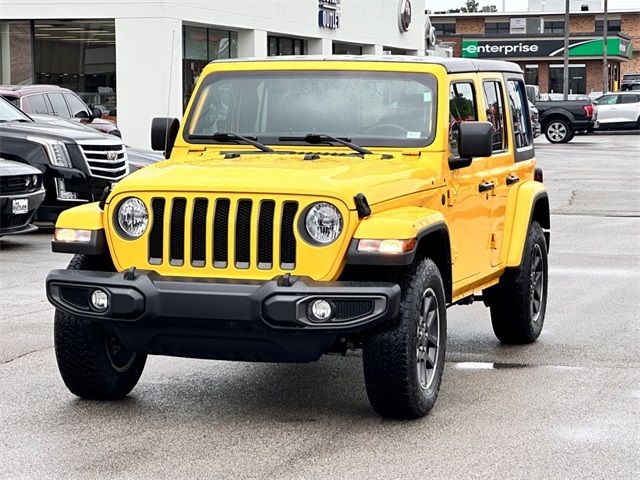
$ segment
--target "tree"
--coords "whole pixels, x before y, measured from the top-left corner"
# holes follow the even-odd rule
[[[479,2],[478,2],[474,0],[467,0],[464,5],[460,10],[465,13],[474,13],[479,11]]]

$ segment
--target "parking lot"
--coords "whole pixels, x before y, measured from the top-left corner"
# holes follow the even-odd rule
[[[488,310],[479,304],[449,309],[449,342],[443,384],[436,408],[422,420],[403,422],[381,420],[371,409],[366,397],[360,355],[329,356],[316,363],[301,365],[252,364],[150,357],[139,385],[126,400],[116,403],[81,401],[68,392],[58,374],[53,347],[53,309],[45,299],[44,279],[49,269],[64,268],[70,256],[50,253],[50,232],[0,238],[0,478],[461,478],[640,478],[640,220],[640,136],[635,132],[578,136],[569,144],[551,145],[542,138],[536,140],[537,154],[550,194],[552,213],[548,308],[545,327],[538,343],[517,347],[500,346],[492,332]]]

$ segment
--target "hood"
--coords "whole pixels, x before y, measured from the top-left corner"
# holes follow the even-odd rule
[[[65,118],[52,116],[48,115],[38,115],[30,114],[30,116],[36,123],[45,124],[56,125],[63,128],[82,131],[91,133],[95,133],[95,129],[87,126],[79,122],[70,120]]]
[[[82,129],[82,130],[52,123],[42,123],[12,122],[10,123],[4,123],[0,124],[0,132],[5,132],[25,135],[44,136],[62,141],[95,140],[103,140],[107,138],[115,141],[120,140],[112,135],[108,135],[100,133],[95,130]]]
[[[343,201],[349,208],[353,208],[353,197],[359,193],[363,193],[371,205],[405,194],[433,188],[436,175],[436,155],[433,162],[417,156],[405,156],[398,154],[386,159],[379,155],[369,155],[365,156],[318,154],[319,158],[312,160],[304,160],[304,153],[286,154],[247,153],[237,158],[226,159],[220,154],[171,160],[154,164],[139,171],[120,181],[114,189],[114,193],[125,191],[170,191],[211,192],[308,195],[337,198]]]
[[[0,158],[0,176],[8,176],[41,174],[40,170],[37,169],[29,165],[23,163],[7,160]]]

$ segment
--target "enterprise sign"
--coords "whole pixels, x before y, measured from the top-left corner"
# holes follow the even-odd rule
[[[341,11],[341,0],[318,0],[319,9],[318,14],[318,23],[319,27],[335,30],[339,28],[340,24]]]
[[[564,53],[564,39],[516,40],[482,40],[462,40],[462,56],[466,58],[502,58],[511,56],[516,57],[562,57]],[[603,55],[603,39],[571,39],[569,47],[569,57],[590,57]],[[618,37],[609,37],[607,41],[607,55],[616,56],[631,57],[633,50],[632,46],[628,40]]]

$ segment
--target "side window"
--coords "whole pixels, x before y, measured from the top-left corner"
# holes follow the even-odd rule
[[[68,108],[62,94],[60,93],[51,93],[47,95],[51,103],[53,110],[53,115],[65,118],[69,118],[70,116]]]
[[[86,106],[79,98],[72,94],[64,94],[64,98],[65,98],[67,102],[71,112],[71,117],[80,118],[88,118],[89,116],[88,110]]]
[[[530,146],[532,142],[532,134],[528,106],[524,86],[521,81],[513,80],[507,80],[507,88],[514,132],[515,144],[516,148],[521,148]]]
[[[459,124],[466,121],[473,121],[477,120],[477,114],[476,99],[473,84],[469,82],[458,82],[451,84],[449,105],[450,109],[449,142],[451,152],[454,157],[459,156],[458,141]]]
[[[628,94],[626,95],[620,95],[618,99],[618,103],[620,104],[624,104],[637,103],[640,101],[640,96],[638,95],[634,95]]]
[[[43,114],[45,115],[50,113],[49,108],[48,110],[47,102],[43,94],[38,94],[36,95],[32,95],[25,97],[25,100],[28,101],[30,109],[30,113],[37,114]]]
[[[615,95],[606,95],[601,97],[597,100],[597,101],[599,105],[611,105],[615,104],[617,100],[617,96]]]
[[[493,132],[492,151],[498,151],[505,150],[507,146],[505,124],[503,99],[501,86],[499,81],[485,81],[483,84],[485,99],[487,120],[493,125]]]

